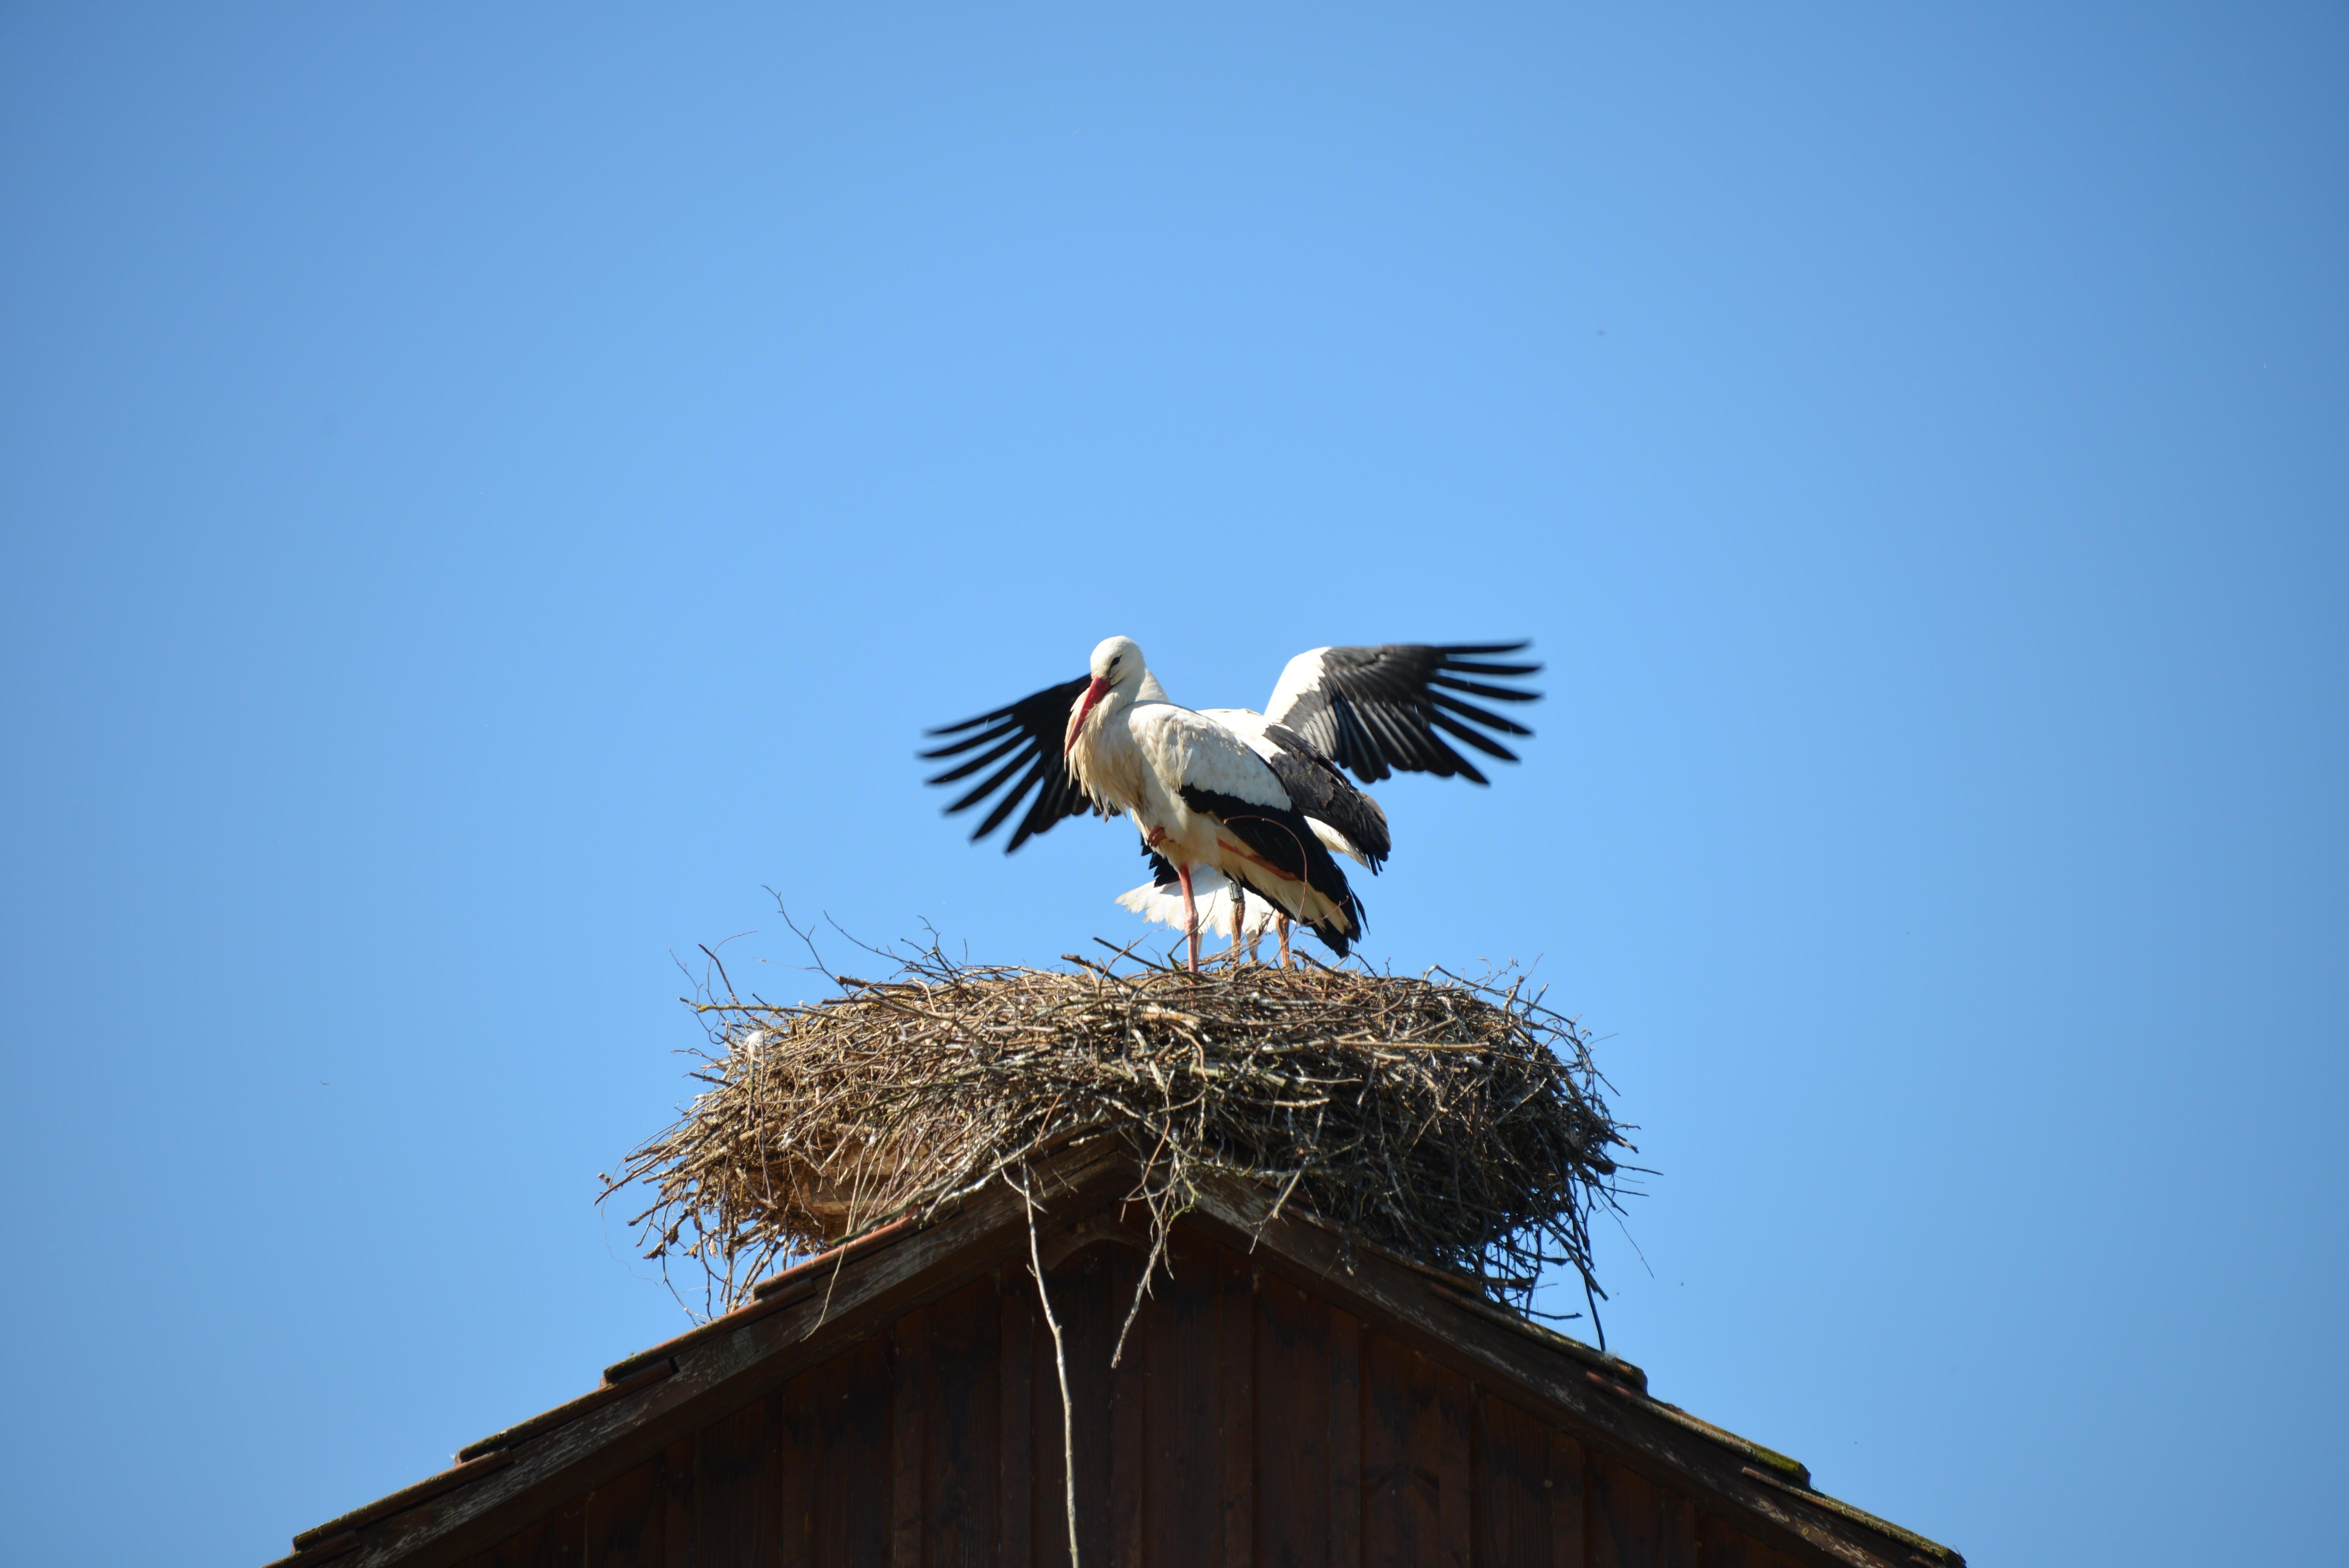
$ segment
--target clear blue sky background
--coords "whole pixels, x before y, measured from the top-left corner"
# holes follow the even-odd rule
[[[1014,858],[967,847],[911,760],[919,729],[1067,677],[1102,634],[1136,635],[1179,699],[1257,704],[1288,654],[1321,643],[1533,635],[1549,665],[1528,759],[1484,791],[1412,779],[1384,789],[1401,851],[1369,892],[1369,954],[1399,966],[1524,959],[1591,1026],[1656,1178],[1604,1253],[1613,1339],[1671,1399],[1807,1460],[1824,1487],[1997,1564],[2333,1561],[2344,1460],[2344,588],[2349,588],[2349,12],[2307,6],[34,6],[0,8],[0,648],[5,648],[5,1123],[13,1172],[0,1556],[9,1563],[250,1564],[684,1325],[594,1197],[596,1175],[679,1102],[692,1026],[670,955],[722,937],[771,993],[803,984],[762,883],[876,940],[936,925],[983,957],[1039,962],[1133,924],[1109,900],[1139,875],[1130,831],[1072,822]]]

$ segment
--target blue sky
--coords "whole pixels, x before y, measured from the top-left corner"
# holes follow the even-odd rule
[[[936,927],[981,957],[1039,962],[1133,924],[1109,900],[1139,874],[1129,831],[1072,822],[1011,858],[966,846],[911,759],[920,730],[1073,675],[1100,636],[1135,635],[1179,700],[1257,705],[1290,653],[1323,643],[1532,636],[1548,666],[1526,760],[1484,790],[1408,779],[1382,788],[1399,851],[1367,891],[1370,956],[1402,967],[1520,959],[1589,1026],[1655,1178],[1603,1251],[1611,1338],[1670,1399],[1808,1461],[1823,1487],[1995,1563],[2319,1560],[2341,1438],[2349,545],[2349,19],[2335,6],[119,7],[0,7],[0,655],[5,657],[0,1083],[18,1194],[2,1325],[18,1354],[0,1466],[0,1560],[249,1564],[683,1326],[676,1305],[592,1202],[596,1177],[678,1103],[693,1027],[672,956],[734,934],[735,968],[801,961],[764,888],[874,941]]]

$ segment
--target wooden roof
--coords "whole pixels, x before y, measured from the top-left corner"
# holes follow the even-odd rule
[[[1174,1278],[1188,1296],[1162,1284],[1116,1373],[1107,1349],[1137,1273],[1143,1235],[1128,1219],[1131,1159],[1107,1140],[1066,1151],[1037,1173],[1039,1239],[1055,1297],[1092,1288],[1091,1343],[1071,1349],[1085,1491],[1138,1494],[1143,1481],[1116,1482],[1112,1452],[1154,1456],[1146,1488],[1161,1507],[1146,1527],[1142,1499],[1100,1501],[1086,1563],[1188,1562],[1207,1548],[1170,1553],[1163,1532],[1209,1530],[1219,1561],[1249,1563],[1248,1545],[1299,1526],[1278,1518],[1290,1491],[1314,1492],[1311,1561],[1601,1563],[1787,1563],[1962,1568],[1958,1553],[1812,1490],[1804,1466],[1651,1397],[1640,1368],[1497,1308],[1447,1275],[1359,1246],[1349,1270],[1338,1235],[1295,1211],[1271,1219],[1268,1195],[1236,1181],[1211,1186],[1181,1224]],[[964,1317],[1000,1325],[1001,1395],[988,1394],[1002,1431],[1001,1496],[982,1499],[993,1529],[974,1562],[1066,1562],[1060,1511],[1060,1412],[1048,1342],[1034,1337],[1024,1204],[999,1184],[919,1224],[902,1218],[766,1281],[744,1307],[609,1367],[596,1390],[460,1449],[451,1469],[298,1535],[277,1568],[524,1564],[734,1562],[719,1539],[780,1538],[777,1508],[852,1505],[818,1491],[820,1475],[872,1490],[869,1552],[839,1543],[782,1561],[957,1561],[975,1546],[940,1550],[969,1501],[940,1479],[977,1439],[924,1414],[922,1361]],[[1426,1385],[1419,1437],[1395,1436],[1397,1476],[1418,1464],[1429,1514],[1425,1549],[1412,1545],[1411,1520],[1365,1532],[1381,1495],[1374,1402],[1386,1380]],[[1284,1336],[1285,1355],[1310,1342],[1311,1374],[1293,1390],[1249,1389],[1250,1369],[1287,1367],[1268,1350],[1200,1362],[1170,1338],[1185,1312],[1231,1312],[1243,1315],[1213,1332]],[[837,1401],[868,1400],[866,1457],[821,1456],[814,1406],[835,1383]],[[709,1523],[732,1443],[768,1501],[740,1503],[741,1522]],[[1201,1407],[1208,1426],[1181,1429],[1174,1402],[1201,1379],[1241,1379]],[[1202,1445],[1237,1444],[1185,1498],[1168,1491]],[[1109,1429],[1143,1418],[1131,1389],[1154,1357],[1162,1381],[1150,1432]],[[1073,1272],[1111,1251],[1123,1261],[1094,1288]],[[1326,1424],[1282,1435],[1309,1407]],[[710,1483],[694,1508],[681,1502],[698,1474]],[[1030,1377],[1030,1346],[1042,1343],[1045,1370]],[[1292,1453],[1319,1467],[1301,1480]]]

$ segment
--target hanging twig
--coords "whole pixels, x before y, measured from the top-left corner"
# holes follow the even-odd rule
[[[1073,1408],[1068,1377],[1061,1331],[1051,1306],[1040,1260],[1029,1173],[1023,1167],[1019,1190],[1025,1205],[1031,1265],[1041,1309],[1053,1341],[1063,1417],[1063,1464],[1065,1500],[1071,1568],[1079,1568],[1079,1540],[1076,1491],[1073,1470]]]

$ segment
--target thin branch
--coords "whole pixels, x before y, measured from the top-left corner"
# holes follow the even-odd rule
[[[1025,1205],[1032,1274],[1036,1283],[1040,1303],[1055,1346],[1055,1360],[1063,1412],[1063,1467],[1071,1568],[1080,1568],[1077,1503],[1073,1465],[1073,1407],[1068,1377],[1061,1330],[1051,1307],[1040,1259],[1029,1172],[1023,1171],[1023,1181],[1018,1185]]]

